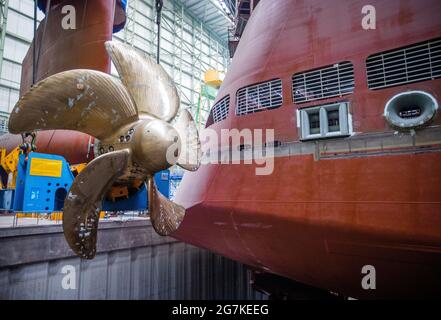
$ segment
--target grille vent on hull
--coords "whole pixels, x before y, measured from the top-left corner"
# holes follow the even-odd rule
[[[370,89],[378,89],[396,86],[411,83],[441,78],[441,38],[408,46],[372,55],[367,58],[367,71],[368,85]]]
[[[342,62],[340,63],[318,69],[308,71],[294,74],[292,78],[293,82],[293,98],[295,103],[301,103],[350,94],[354,92],[355,83],[354,78],[354,68],[352,62]]]
[[[213,119],[214,123],[216,123],[222,121],[226,119],[228,114],[230,102],[230,95],[226,96],[220,100],[213,106],[212,111]]]
[[[270,81],[254,85],[249,86],[241,89],[237,92],[237,100],[236,115],[239,116],[262,111],[269,109],[273,109],[277,108],[281,106],[283,102],[282,91],[282,79],[275,79]]]

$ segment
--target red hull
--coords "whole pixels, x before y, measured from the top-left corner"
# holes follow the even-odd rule
[[[51,75],[67,70],[80,68],[98,70],[110,73],[110,59],[105,51],[104,42],[111,40],[115,11],[114,0],[85,1],[81,0],[54,1],[50,10],[48,21],[46,17],[39,26],[37,33],[37,71],[36,78],[37,82]],[[32,85],[33,62],[33,42],[23,62],[20,91],[22,96]],[[66,30],[62,28],[62,19],[66,16],[62,12],[62,7],[67,4],[76,7],[76,29],[70,29]]]
[[[255,177],[254,166],[227,165],[203,167],[198,173],[186,175],[180,190],[186,190],[185,196],[176,199],[190,208],[181,228],[175,237],[206,248],[262,270],[272,272],[305,283],[355,297],[372,298],[429,295],[440,295],[441,279],[439,273],[441,269],[441,205],[439,191],[441,184],[441,153],[432,154],[383,156],[352,159],[314,161],[312,156],[276,158],[274,175]],[[362,290],[361,283],[362,277],[361,270],[364,265],[375,265],[377,276],[377,290],[369,291]],[[402,175],[411,169],[415,172],[411,175]],[[201,203],[194,203],[195,199],[199,199]]]
[[[175,200],[188,208],[185,220],[175,237],[240,261],[255,268],[284,276],[308,284],[358,298],[375,298],[441,296],[441,123],[439,115],[429,128],[416,131],[416,135],[394,135],[383,116],[385,103],[395,94],[410,89],[427,91],[439,100],[441,96],[441,80],[433,80],[374,91],[368,89],[366,77],[366,58],[371,54],[412,44],[441,36],[441,20],[436,16],[441,10],[440,1],[370,1],[377,8],[377,30],[364,31],[361,26],[363,1],[312,1],[264,0],[259,3],[248,24],[218,98],[230,94],[231,102],[228,118],[211,126],[217,132],[225,128],[275,129],[275,138],[286,145],[276,155],[274,173],[268,176],[256,176],[254,165],[204,165],[196,173],[186,173]],[[346,139],[316,142],[300,142],[295,110],[304,107],[343,100],[335,98],[297,105],[292,102],[291,78],[294,73],[334,64],[342,61],[352,61],[355,72],[355,93],[342,99],[350,102],[354,136]],[[234,112],[237,90],[245,86],[275,78],[282,78],[284,105],[278,109],[237,117]],[[362,267],[370,264],[376,268],[376,290],[362,289]],[[317,146],[317,153],[297,151],[304,146]],[[327,145],[336,149],[341,142],[343,151],[327,154]],[[362,141],[356,152],[347,145]]]
[[[88,163],[94,158],[94,149],[93,145],[96,139],[86,134],[74,131],[62,130],[56,130],[54,131],[42,131],[37,133],[37,138],[36,143],[38,152],[43,153],[59,155],[63,156],[70,164]],[[5,148],[9,152],[16,148],[18,146],[22,144],[22,140],[21,135],[8,134],[0,136],[0,147]]]
[[[113,24],[122,24],[124,16],[120,6],[115,7],[114,0],[96,0],[92,1],[74,0],[59,0],[52,2],[48,21],[43,20],[37,32],[37,55],[38,59],[36,78],[37,82],[53,74],[72,69],[91,69],[110,73],[110,59],[105,49],[104,42],[112,39]],[[88,135],[78,132],[62,130],[42,131],[37,133],[37,152],[62,155],[72,164],[88,162],[94,158],[94,150],[93,146],[95,139]],[[20,91],[21,95],[28,91],[32,84],[33,74],[33,43],[25,56],[23,63]],[[60,9],[65,5],[73,5],[76,10],[76,29],[64,30],[61,26],[64,15]],[[0,137],[0,147],[4,147],[9,151],[21,144],[22,140],[20,136],[7,134]],[[46,32],[43,38],[45,28]]]

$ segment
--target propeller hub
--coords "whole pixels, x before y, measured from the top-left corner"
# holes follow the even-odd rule
[[[159,120],[150,120],[142,123],[136,128],[132,142],[133,156],[135,162],[140,166],[152,173],[158,172],[166,169],[176,164],[178,158],[181,145],[178,132],[173,126],[166,122]]]

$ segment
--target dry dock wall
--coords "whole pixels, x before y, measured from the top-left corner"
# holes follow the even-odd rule
[[[98,238],[98,254],[94,260],[81,260],[68,248],[60,225],[38,226],[0,229],[0,299],[265,299],[263,295],[252,290],[250,283],[250,274],[243,265],[219,256],[205,250],[169,238],[157,236],[148,220],[136,220],[132,221],[100,223]],[[63,278],[75,279],[74,290],[72,280],[68,289],[63,288]],[[64,266],[68,266],[68,271],[63,272]]]

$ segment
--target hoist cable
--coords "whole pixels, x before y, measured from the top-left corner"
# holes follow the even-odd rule
[[[156,4],[155,6],[157,15],[156,18],[156,22],[158,30],[157,39],[157,63],[160,64],[160,54],[161,34],[161,17],[163,5],[163,0],[156,0]]]

